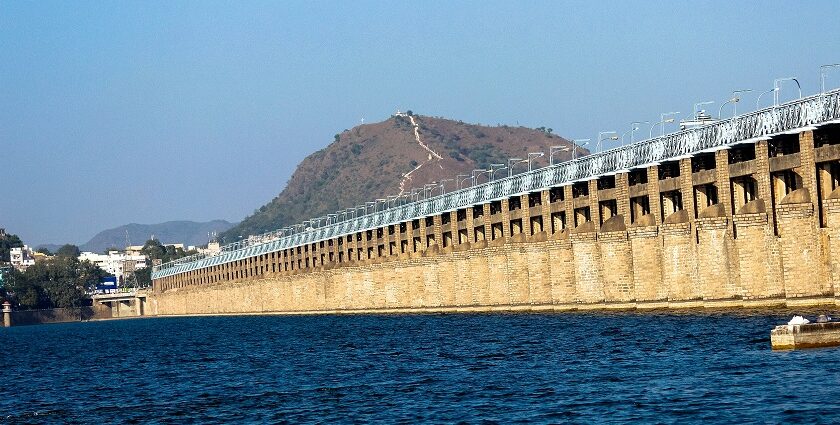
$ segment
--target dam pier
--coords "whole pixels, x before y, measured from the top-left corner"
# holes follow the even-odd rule
[[[424,199],[376,202],[363,213],[328,216],[224,246],[220,254],[189,257],[153,267],[153,287],[144,304],[143,315],[262,314],[619,309],[836,305],[840,290],[840,91],[830,91],[749,113]]]

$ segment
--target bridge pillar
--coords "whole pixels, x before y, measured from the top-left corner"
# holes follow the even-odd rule
[[[521,217],[522,227],[521,225],[522,232],[526,237],[531,235],[530,211],[529,200],[529,194],[520,195]]]
[[[693,224],[697,216],[696,213],[694,188],[693,185],[691,157],[686,158],[681,158],[679,161],[680,175],[680,191],[683,205],[681,206],[688,212],[689,222]]]
[[[551,207],[550,190],[542,190],[541,193],[541,211],[543,227],[543,231],[548,235],[552,234],[551,230],[552,228],[551,213]]]
[[[722,149],[714,152],[715,158],[715,170],[716,186],[718,194],[718,203],[723,205],[726,217],[731,217],[733,214],[731,196],[731,179],[729,169],[729,163],[728,159],[729,153],[729,149]]]
[[[794,170],[801,176],[803,187],[807,189],[811,196],[811,201],[815,208],[814,220],[819,220],[821,215],[820,211],[819,190],[817,183],[817,177],[816,162],[814,150],[814,136],[813,131],[804,131],[799,133],[800,155],[800,166]],[[816,227],[820,227],[819,221]]]
[[[569,229],[574,229],[575,227],[574,205],[573,194],[573,184],[569,184],[563,187],[564,195],[564,199],[565,219],[564,228]]]
[[[443,234],[441,215],[439,214],[433,216],[433,225],[434,243],[439,246],[441,249],[443,245],[442,240],[443,242],[442,232]]]
[[[648,167],[647,168],[647,184],[648,200],[650,211],[655,220],[655,224],[658,225],[662,223],[661,200],[659,186],[659,180],[658,165],[653,165]]]
[[[617,213],[623,217],[625,225],[629,225],[629,220],[631,216],[630,211],[629,186],[629,172],[621,172],[616,174],[616,182],[615,193],[617,208]]]
[[[510,226],[510,207],[509,198],[501,199],[502,230],[501,237],[511,237]]]
[[[474,227],[475,227],[473,211],[473,206],[467,206],[465,212],[466,210],[466,217],[467,237],[467,241],[471,243],[475,242],[475,232]]]
[[[484,226],[484,240],[488,241],[492,240],[492,227],[491,212],[490,203],[484,203],[482,206],[483,210]]]
[[[593,178],[587,182],[588,185],[590,217],[590,220],[595,223],[597,229],[603,224],[601,216],[598,193],[598,178]]]
[[[755,158],[756,165],[753,177],[757,184],[757,188],[758,198],[763,199],[765,203],[768,214],[768,224],[771,229],[776,229],[776,205],[777,201],[772,193],[772,183],[770,177],[768,140],[760,140],[755,145]]]

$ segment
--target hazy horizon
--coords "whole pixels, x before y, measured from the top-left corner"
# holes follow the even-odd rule
[[[334,134],[356,125],[386,119],[397,109],[489,125],[504,124],[551,128],[564,138],[594,138],[599,130],[628,131],[631,121],[658,121],[660,112],[679,111],[687,118],[694,102],[714,100],[708,111],[714,115],[735,89],[753,89],[738,106],[739,113],[754,109],[757,94],[772,87],[773,78],[796,76],[805,95],[819,92],[819,65],[840,62],[840,2],[767,2],[758,7],[741,3],[624,2],[607,6],[582,2],[536,2],[526,6],[497,2],[355,2],[351,3],[307,2],[165,2],[115,3],[51,1],[0,5],[0,148],[3,167],[0,225],[30,245],[86,242],[99,231],[130,223],[158,223],[176,220],[238,222],[278,194],[302,158],[332,142]],[[840,87],[840,70],[827,78],[828,87]],[[784,86],[782,101],[796,97],[795,88]]]

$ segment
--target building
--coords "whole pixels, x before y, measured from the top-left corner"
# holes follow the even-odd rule
[[[13,267],[14,267],[20,271],[25,271],[30,266],[35,265],[35,252],[26,245],[22,247],[12,248],[10,250],[10,261]]]
[[[143,255],[130,253],[124,253],[117,251],[109,251],[108,254],[100,254],[89,252],[82,252],[78,259],[81,261],[89,261],[103,270],[117,277],[119,282],[124,282],[125,278],[130,277],[134,271],[148,266],[147,258]]]

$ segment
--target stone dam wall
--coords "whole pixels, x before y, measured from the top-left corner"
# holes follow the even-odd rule
[[[155,279],[144,315],[266,314],[613,309],[834,305],[840,297],[840,124],[831,124],[818,129],[782,135],[567,184],[421,218]]]
[[[840,298],[840,287],[834,284],[840,265],[837,243],[829,244],[832,233],[840,242],[840,201],[830,201],[837,214],[838,228],[820,230],[814,226],[812,204],[791,204],[779,214],[781,237],[773,236],[765,213],[699,219],[694,228],[688,223],[667,224],[607,232],[565,231],[548,237],[543,231],[527,238],[522,235],[439,250],[435,245],[427,251],[390,260],[375,260],[344,267],[326,268],[280,276],[270,274],[236,281],[187,286],[151,294],[148,314],[178,315],[258,313],[336,313],[549,310],[773,306],[778,305],[830,305]]]

